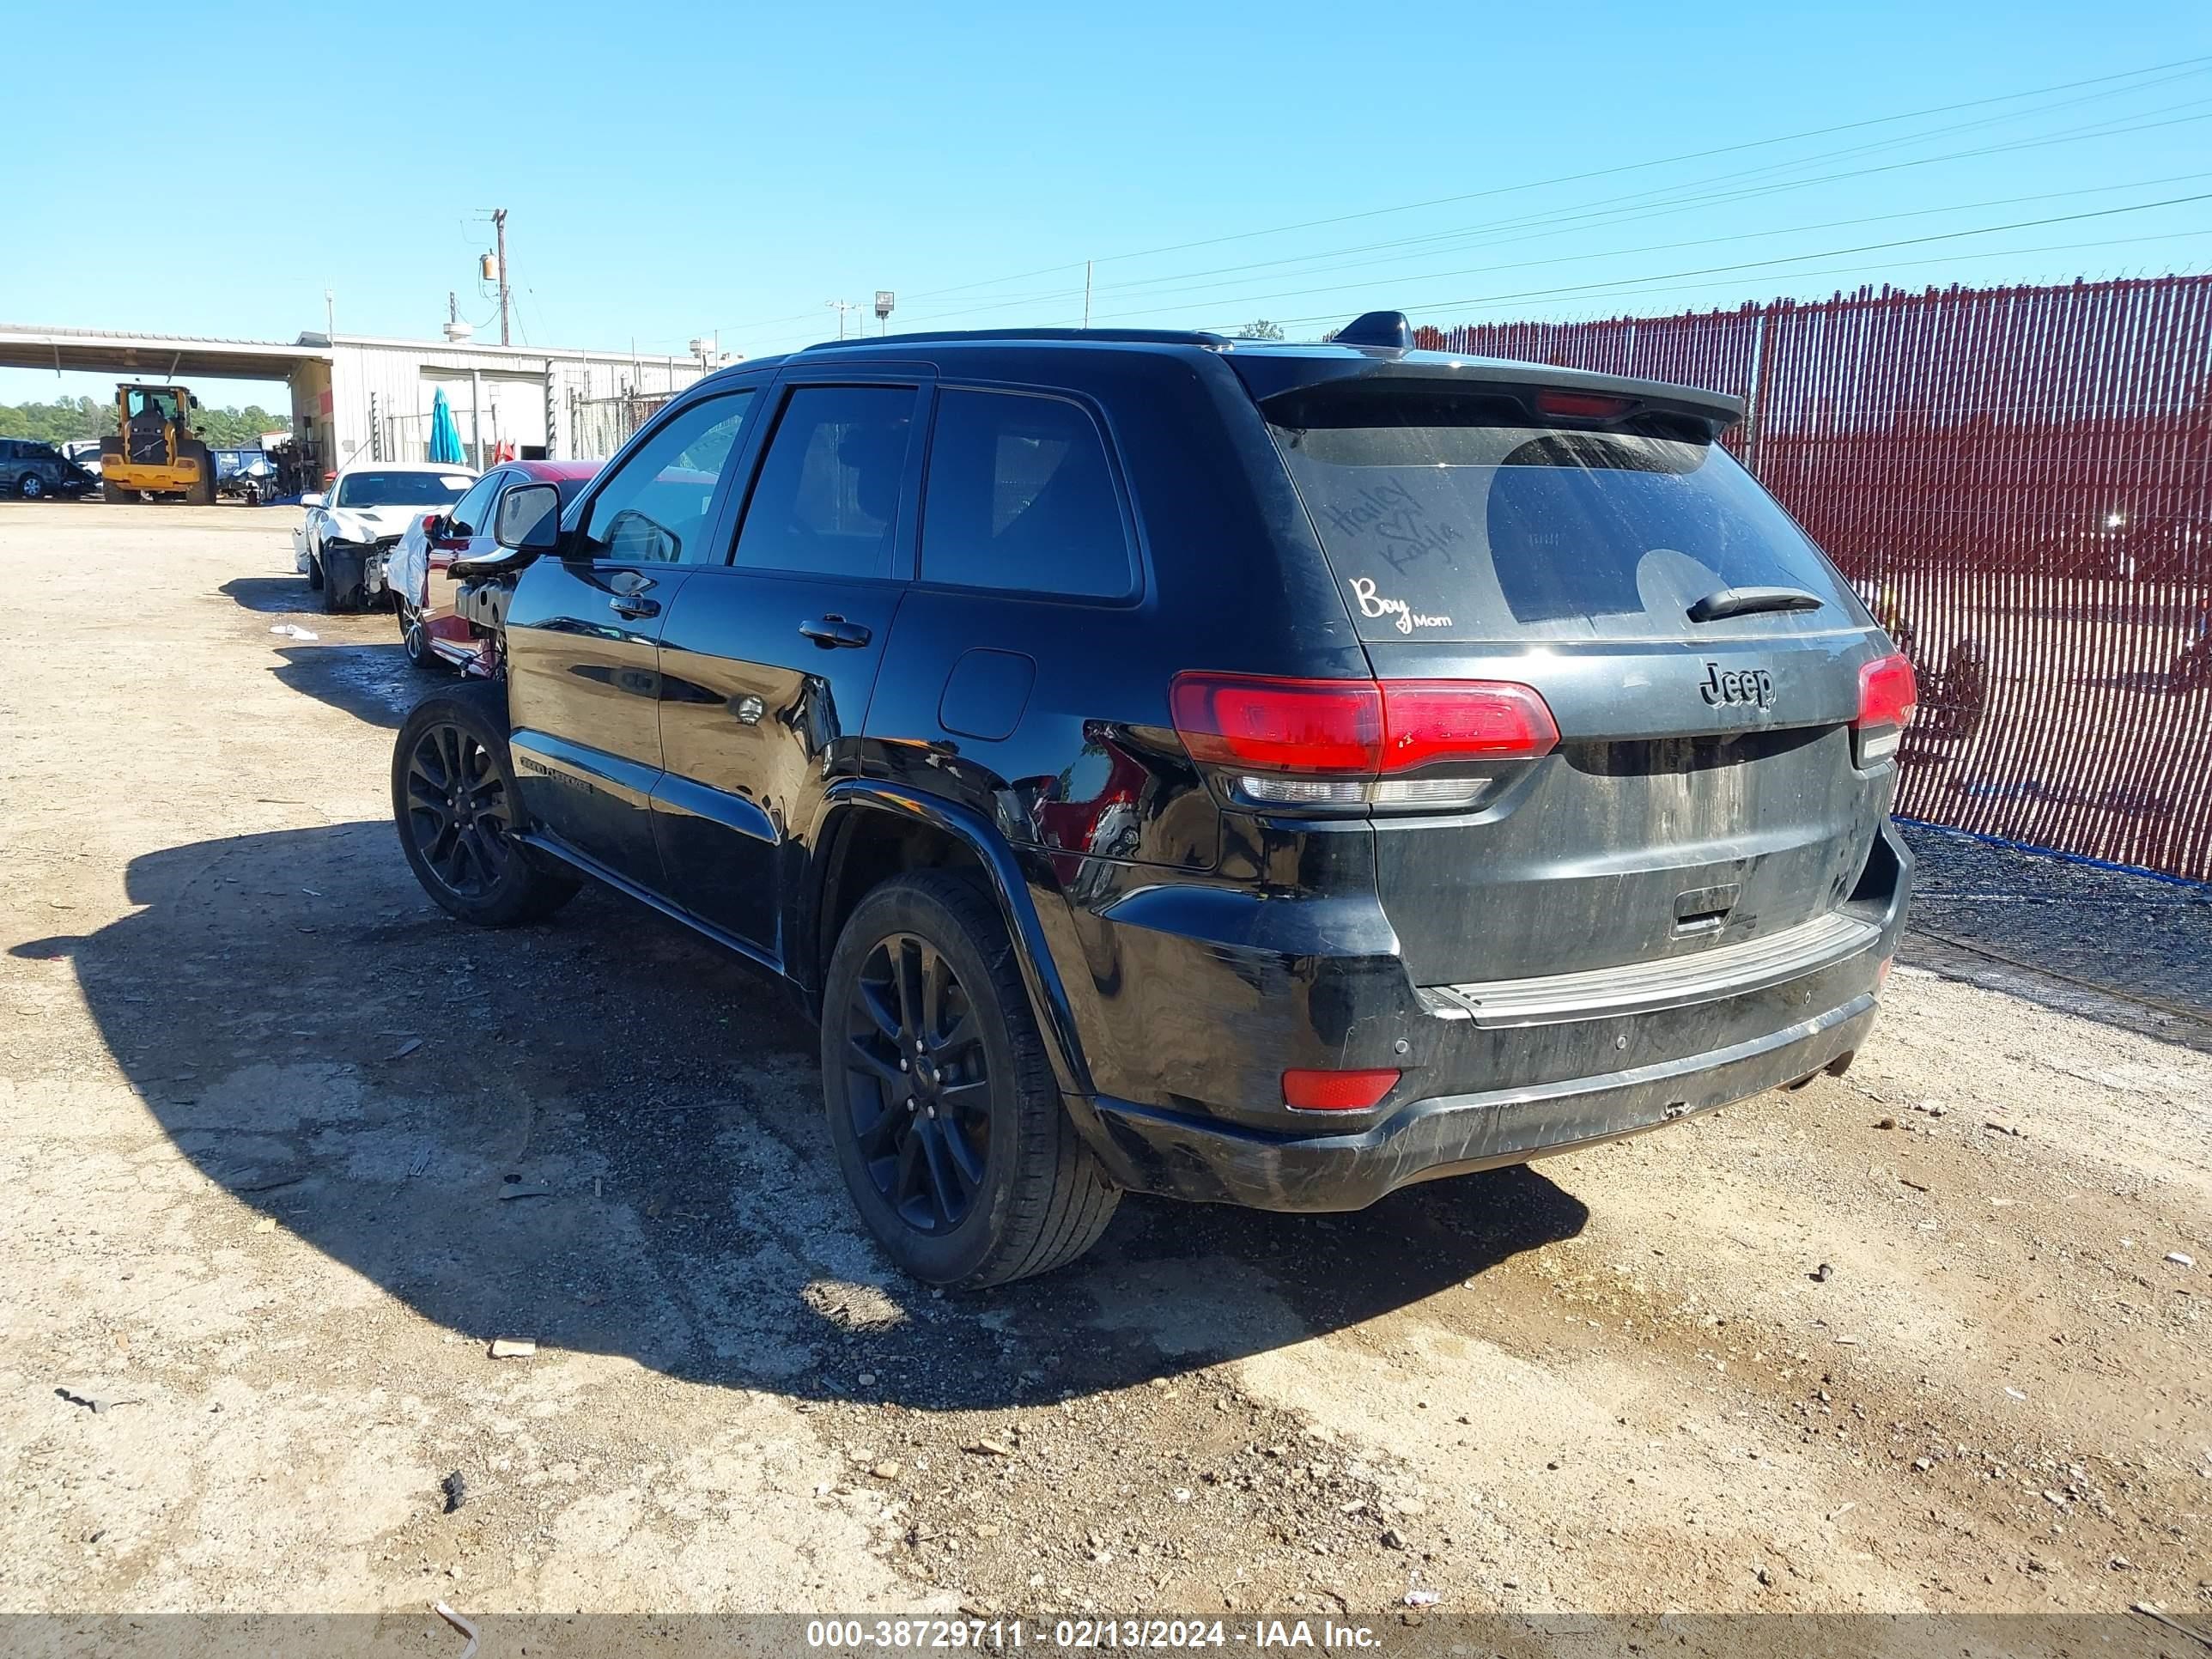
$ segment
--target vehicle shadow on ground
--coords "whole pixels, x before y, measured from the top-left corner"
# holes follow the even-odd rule
[[[434,688],[453,683],[453,676],[434,677],[412,667],[397,641],[391,644],[308,643],[279,647],[275,653],[282,662],[271,671],[288,688],[330,705],[370,725],[396,731],[416,702]]]
[[[386,823],[353,823],[186,845],[134,860],[127,876],[135,913],[91,934],[18,945],[17,956],[69,958],[107,1044],[175,1146],[216,1185],[433,1321],[477,1340],[526,1335],[547,1348],[621,1355],[674,1376],[811,1397],[883,1399],[924,1408],[1005,1406],[1122,1386],[1300,1340],[1399,1308],[1583,1229],[1587,1210],[1540,1173],[1517,1170],[1413,1188],[1356,1216],[1295,1218],[1128,1200],[1094,1256],[1060,1274],[987,1293],[939,1297],[892,1273],[856,1221],[823,1141],[812,1031],[771,981],[678,926],[616,896],[589,888],[551,923],[498,933],[463,928],[420,894]]]
[[[266,614],[295,615],[323,614],[319,592],[309,587],[305,577],[296,574],[236,578],[222,585],[217,591],[246,609]]]
[[[281,663],[272,670],[282,684],[374,726],[396,730],[415,703],[428,691],[456,678],[449,672],[428,673],[410,665],[399,643],[396,621],[386,612],[325,614],[319,610],[319,598],[296,576],[238,578],[222,585],[219,591],[249,611],[289,618],[315,638],[272,647]],[[374,636],[367,641],[356,637],[366,630]]]

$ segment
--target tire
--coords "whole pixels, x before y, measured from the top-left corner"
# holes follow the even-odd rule
[[[424,889],[441,907],[462,921],[485,927],[512,926],[546,917],[575,896],[581,882],[548,866],[508,836],[521,824],[520,798],[507,744],[508,728],[503,684],[473,682],[433,694],[418,703],[404,722],[395,744],[391,777],[395,823],[407,861]]]
[[[313,553],[310,551],[307,561],[307,580],[311,591],[319,591],[324,586],[323,571],[319,560]]]
[[[972,884],[940,871],[897,876],[868,892],[842,929],[826,976],[821,1040],[826,1121],[840,1167],[862,1219],[900,1269],[929,1284],[966,1289],[1002,1284],[1054,1270],[1081,1256],[1098,1240],[1121,1198],[1065,1112],[1006,932],[993,902]]]
[[[411,666],[426,672],[441,672],[447,669],[447,663],[431,647],[428,624],[418,610],[395,594],[393,603],[400,631],[403,648]]]
[[[129,492],[112,483],[103,480],[101,486],[102,501],[111,503],[124,503],[132,499],[133,492]]]
[[[27,472],[18,479],[15,493],[23,501],[38,501],[45,498],[46,492],[44,483],[37,474]]]

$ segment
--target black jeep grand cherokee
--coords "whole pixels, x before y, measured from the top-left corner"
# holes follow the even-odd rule
[[[1908,858],[1886,819],[1912,673],[1821,553],[1717,442],[1737,404],[1682,387],[1417,351],[1395,313],[1370,313],[1327,345],[1282,346],[1139,331],[915,336],[828,345],[713,374],[661,410],[564,514],[520,489],[502,506],[499,554],[455,567],[489,680],[429,696],[404,723],[392,763],[394,809],[407,857],[429,893],[457,916],[496,925],[545,915],[592,876],[665,911],[783,976],[819,1018],[829,1136],[860,1211],[901,1266],[932,1283],[983,1285],[1054,1268],[1094,1243],[1125,1189],[1295,1211],[1358,1208],[1403,1184],[1619,1137],[1845,1065],[1868,1034],[1907,902]]]

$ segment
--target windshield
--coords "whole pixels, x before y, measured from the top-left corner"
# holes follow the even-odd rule
[[[1719,446],[1680,436],[1531,428],[1516,402],[1412,391],[1316,398],[1269,410],[1271,428],[1301,493],[1363,638],[1524,641],[1528,639],[1707,639],[1752,633],[1804,633],[1866,625],[1865,613],[1831,566],[1777,503]],[[1759,612],[1700,624],[1687,620],[1689,606],[1723,588],[1751,586],[1802,588],[1822,601],[1818,610]]]
[[[400,506],[432,506],[450,504],[458,499],[475,480],[465,474],[403,471],[350,472],[339,481],[334,506],[356,508]]]

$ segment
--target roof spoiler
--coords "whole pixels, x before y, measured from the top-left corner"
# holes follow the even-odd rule
[[[1226,354],[1223,361],[1238,374],[1255,399],[1262,403],[1290,394],[1359,383],[1379,390],[1383,384],[1425,384],[1431,389],[1518,396],[1547,419],[1603,425],[1632,415],[1658,413],[1691,418],[1717,436],[1742,418],[1745,403],[1741,398],[1689,386],[1533,362],[1447,356],[1431,352],[1390,353],[1358,351],[1331,356],[1267,353]]]

